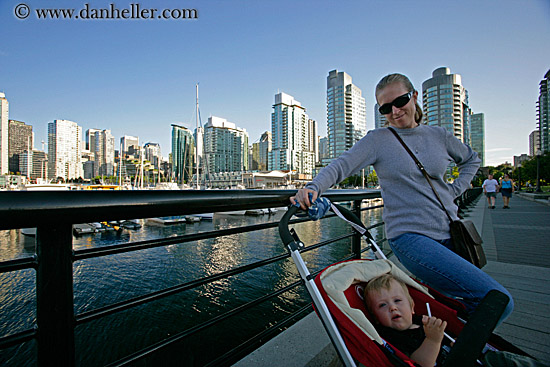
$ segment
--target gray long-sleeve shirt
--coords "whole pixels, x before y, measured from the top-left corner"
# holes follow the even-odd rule
[[[450,238],[449,229],[449,221],[428,183],[410,156],[392,133],[386,127],[370,131],[350,149],[322,170],[306,187],[322,193],[332,186],[369,165],[373,165],[378,177],[384,202],[383,218],[386,225],[387,238],[395,238],[401,234],[410,232],[422,234],[437,240]],[[444,128],[424,125],[409,129],[395,129],[414,154],[423,165],[430,176],[435,187],[452,218],[457,219],[457,206],[452,201],[467,189],[481,162],[476,152],[449,133]],[[451,184],[446,183],[443,178],[447,167],[453,160],[458,167],[459,177]]]

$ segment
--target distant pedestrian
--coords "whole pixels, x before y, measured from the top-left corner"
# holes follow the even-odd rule
[[[508,174],[505,174],[500,183],[501,191],[504,204],[503,209],[509,209],[509,202],[512,195],[514,184],[512,180],[510,178]]]
[[[493,178],[493,174],[489,174],[487,179],[484,181],[482,186],[485,194],[487,198],[489,207],[491,209],[495,209],[496,195],[499,189],[499,184],[497,180]]]

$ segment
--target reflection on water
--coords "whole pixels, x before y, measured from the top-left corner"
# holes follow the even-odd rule
[[[74,265],[75,310],[78,314],[199,278],[212,275],[263,259],[287,253],[278,236],[277,228],[222,237],[78,261]],[[227,311],[294,282],[300,278],[291,258],[283,261],[218,281],[81,325],[76,328],[77,366],[97,366],[112,362]],[[266,302],[220,325],[178,345],[169,356],[156,356],[154,361],[164,360],[168,363],[179,363],[178,358],[185,354],[182,365],[201,365],[241,343],[294,310],[310,302],[304,290],[300,288],[286,293],[271,302]],[[284,212],[280,211],[274,215],[257,217],[241,216],[215,216],[213,221],[168,226],[143,224],[142,228],[134,231],[106,232],[74,238],[74,250],[167,237],[279,220]],[[0,336],[34,327],[35,321],[35,270],[26,270],[0,275]],[[296,232],[307,246],[351,232],[349,227],[337,217],[326,220],[295,225]],[[0,231],[0,260],[6,260],[30,256],[35,252],[34,238],[23,236],[18,230]],[[311,272],[317,271],[350,254],[349,240],[302,254]],[[0,351],[0,365],[19,366],[35,359],[35,342],[30,342],[22,346]],[[363,221],[367,226],[381,221],[381,210],[377,209],[370,213],[363,213]],[[209,347],[208,338],[215,338],[217,347],[213,350]],[[382,238],[382,228],[370,232],[377,238]]]

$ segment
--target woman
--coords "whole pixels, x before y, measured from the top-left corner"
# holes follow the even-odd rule
[[[496,289],[510,296],[510,302],[502,317],[501,322],[512,312],[513,306],[512,298],[506,289],[482,271],[453,252],[450,237],[449,221],[426,180],[412,159],[387,127],[370,131],[348,151],[319,172],[314,179],[290,199],[293,204],[298,202],[304,210],[325,190],[368,165],[372,165],[377,172],[384,202],[383,218],[390,247],[401,263],[414,275],[432,287],[448,295],[462,300],[470,312],[490,290]],[[392,74],[383,78],[376,87],[376,99],[391,128],[395,129],[433,178],[433,183],[447,209],[453,218],[457,219],[457,207],[452,201],[467,189],[480,164],[480,160],[475,152],[443,128],[421,124],[423,112],[417,102],[418,93],[405,75]],[[452,184],[447,184],[443,177],[450,162],[455,162],[460,174]],[[311,203],[308,196],[311,192],[312,198]]]
[[[501,180],[500,186],[504,205],[502,209],[509,209],[509,202],[512,195],[514,184],[512,180],[510,178],[508,174],[505,174],[503,178]]]

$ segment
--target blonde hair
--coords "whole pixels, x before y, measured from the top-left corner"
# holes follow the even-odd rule
[[[390,290],[392,285],[392,281],[396,281],[403,289],[406,296],[412,308],[414,306],[414,302],[405,283],[390,273],[385,273],[370,280],[366,285],[364,289],[364,300],[367,308],[369,312],[373,313],[369,300],[368,296],[369,292],[376,292],[382,290],[380,289]]]
[[[397,82],[402,84],[409,92],[413,91],[414,93],[415,89],[409,78],[402,74],[396,73],[387,75],[380,80],[375,89],[375,95],[377,96],[385,87],[389,85]],[[423,114],[422,109],[417,101],[414,108],[416,109],[415,116],[415,123],[422,124]]]

